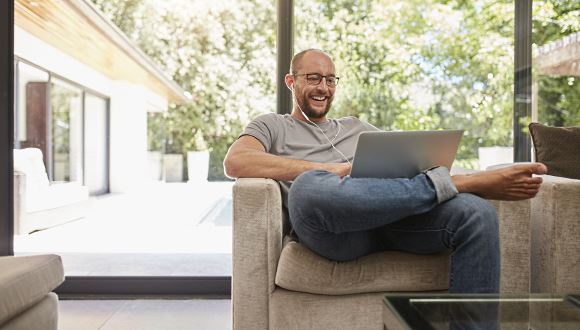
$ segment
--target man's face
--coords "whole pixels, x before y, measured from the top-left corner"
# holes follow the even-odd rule
[[[319,84],[314,85],[308,82],[306,74],[318,74],[322,76],[335,76],[335,68],[330,58],[324,53],[313,51],[305,54],[298,65],[294,78],[294,87],[295,101],[306,115],[311,119],[319,119],[324,118],[329,111],[333,98],[336,86],[328,86],[326,79],[322,79]]]

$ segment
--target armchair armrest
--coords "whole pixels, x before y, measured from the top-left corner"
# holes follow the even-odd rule
[[[270,179],[250,178],[243,178],[237,180],[233,188],[233,253],[232,288],[233,315],[234,329],[267,329],[269,325],[269,298],[275,287],[275,273],[282,247],[283,233],[283,218],[281,194],[279,184],[275,181]]]
[[[501,294],[517,293],[521,294],[530,292],[530,277],[531,267],[530,260],[531,238],[531,226],[530,222],[531,208],[531,200],[524,200],[520,201],[491,201],[496,208],[499,221],[501,269],[500,290]]]
[[[532,201],[532,278],[531,286],[532,292],[549,293],[567,293],[580,291],[580,180],[545,175],[540,193]]]

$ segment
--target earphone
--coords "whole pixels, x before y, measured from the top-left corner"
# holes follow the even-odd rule
[[[319,129],[322,134],[326,139],[334,150],[338,152],[341,156],[348,164],[352,165],[348,158],[338,149],[336,147],[332,142],[336,139],[340,132],[341,128],[341,125],[338,121],[338,131],[334,137],[331,141],[321,128],[308,117],[301,108],[297,98],[295,94],[293,83],[290,87],[292,94],[297,106],[301,113],[304,117],[309,122]]]

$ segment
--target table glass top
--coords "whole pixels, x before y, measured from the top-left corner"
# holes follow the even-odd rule
[[[435,294],[429,295],[422,294],[414,295],[395,294],[397,295],[386,295],[384,299],[385,304],[401,323],[411,329],[499,329],[508,324],[515,329],[580,329],[580,296],[570,295],[493,295],[489,294],[473,295]]]

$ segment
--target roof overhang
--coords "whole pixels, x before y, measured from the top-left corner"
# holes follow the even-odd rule
[[[547,44],[538,48],[537,54],[533,59],[534,67],[539,70],[539,73],[544,75],[559,76],[580,76],[580,33],[576,33]]]
[[[151,59],[138,48],[113,24],[107,19],[90,3],[84,0],[15,0],[15,24],[45,42],[114,80],[123,80],[144,86],[174,103],[187,103],[192,99],[183,89],[163,72]]]

